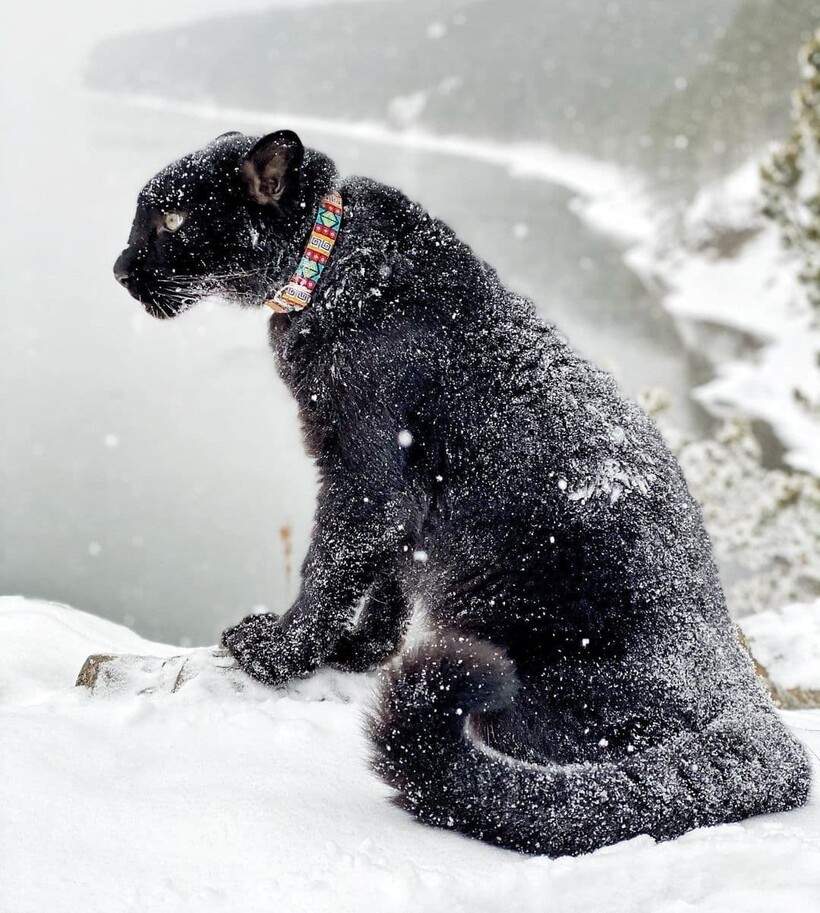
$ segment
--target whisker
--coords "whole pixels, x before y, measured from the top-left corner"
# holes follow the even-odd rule
[[[268,274],[269,268],[265,267],[260,269],[230,271],[197,276],[189,274],[176,273],[170,276],[159,276],[154,281],[167,283],[180,282],[204,282],[221,279],[238,278],[242,278]]]

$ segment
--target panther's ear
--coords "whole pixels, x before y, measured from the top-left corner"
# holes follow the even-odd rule
[[[228,131],[221,134],[211,141],[213,144],[229,137],[241,135],[239,131],[231,130],[233,131]]]
[[[293,186],[298,179],[298,175],[304,156],[304,147],[297,134],[288,130],[282,130],[267,135],[258,141],[246,156],[242,164],[242,172],[251,196],[256,202],[265,205],[277,203]]]

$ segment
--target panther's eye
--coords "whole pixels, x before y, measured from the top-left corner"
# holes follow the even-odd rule
[[[164,229],[170,232],[174,232],[178,230],[185,220],[185,215],[181,212],[170,212],[162,213],[162,225]]]

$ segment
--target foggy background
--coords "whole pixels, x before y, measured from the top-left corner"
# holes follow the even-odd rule
[[[212,643],[223,627],[258,607],[283,612],[294,595],[312,514],[316,478],[302,450],[295,408],[276,375],[266,340],[266,314],[206,304],[169,323],[152,320],[114,281],[110,269],[128,234],[138,190],[160,167],[231,128],[258,134],[289,126],[288,114],[309,120],[301,138],[335,156],[343,174],[363,173],[398,186],[455,227],[512,287],[534,298],[544,319],[556,322],[577,348],[614,373],[630,396],[651,385],[669,390],[678,427],[706,434],[712,423],[689,396],[708,371],[647,288],[623,261],[623,248],[576,218],[568,189],[467,157],[362,139],[343,126],[360,122],[503,144],[541,142],[636,169],[670,206],[741,162],[762,144],[786,131],[797,49],[820,18],[820,6],[810,0],[541,0],[424,0],[420,2],[244,3],[241,10],[223,0],[114,4],[84,0],[43,8],[14,0],[3,7],[0,272],[0,591],[59,600],[127,624],[150,638],[185,644]]]

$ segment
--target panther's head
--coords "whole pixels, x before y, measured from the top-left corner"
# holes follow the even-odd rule
[[[314,214],[315,200],[333,183],[333,164],[323,155],[305,149],[295,132],[283,130],[257,139],[234,132],[223,134],[204,148],[182,158],[163,169],[142,189],[127,246],[114,265],[115,278],[156,318],[174,317],[207,295],[219,295],[246,305],[260,304],[289,273]]]

